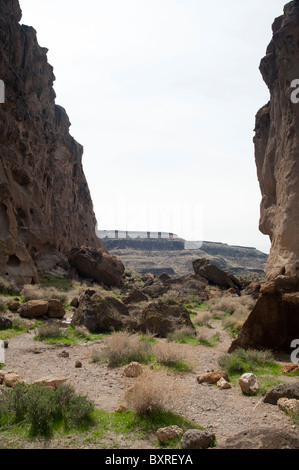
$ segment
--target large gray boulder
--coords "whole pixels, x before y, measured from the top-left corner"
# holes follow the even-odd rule
[[[217,447],[216,449],[265,449],[269,450],[282,449],[299,449],[299,438],[298,434],[289,432],[271,427],[272,428],[266,428],[250,429],[239,433],[227,439],[223,445]]]
[[[277,405],[278,400],[281,398],[295,399],[299,400],[299,382],[297,382],[293,384],[281,384],[276,386],[269,391],[265,396],[263,401],[270,404]]]
[[[79,299],[79,306],[74,313],[71,323],[71,326],[85,326],[88,330],[97,332],[104,331],[108,331],[126,329],[137,329],[137,322],[130,314],[128,307],[112,295],[103,292],[99,293],[89,288]]]
[[[190,318],[188,310],[184,307],[174,302],[166,303],[159,300],[159,301],[151,303],[144,308],[141,313],[139,325],[140,330],[145,333],[149,332],[160,337],[167,337],[168,334],[187,327],[191,333],[196,334],[196,330]]]

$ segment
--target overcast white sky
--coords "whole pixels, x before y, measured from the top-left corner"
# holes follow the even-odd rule
[[[275,18],[283,13],[284,0],[212,0],[50,0],[20,0],[23,16],[21,23],[35,27],[40,45],[49,49],[48,61],[54,67],[56,103],[65,107],[72,124],[70,132],[84,147],[83,165],[91,193],[99,229],[170,231],[189,240],[205,240],[255,247],[267,252],[270,245],[268,237],[261,234],[258,229],[261,196],[256,174],[253,140],[256,111],[269,100],[269,93],[258,69],[260,61],[272,36],[271,26]]]

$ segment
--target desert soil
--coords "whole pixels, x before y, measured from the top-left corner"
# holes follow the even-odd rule
[[[182,345],[195,365],[194,370],[190,373],[178,374],[176,379],[183,382],[186,389],[186,396],[181,408],[178,412],[215,434],[219,446],[229,437],[239,432],[260,427],[266,427],[298,433],[298,429],[286,415],[275,406],[261,402],[261,396],[251,397],[243,396],[238,385],[233,385],[232,389],[226,390],[220,390],[216,385],[198,384],[197,376],[206,373],[209,369],[219,370],[218,358],[226,352],[231,342],[229,335],[221,327],[219,322],[215,321],[212,325],[215,331],[220,333],[221,341],[216,347]],[[84,341],[77,345],[50,345],[43,342],[34,340],[34,331],[9,339],[9,346],[6,350],[5,365],[5,370],[13,370],[23,376],[26,382],[30,383],[39,379],[51,377],[67,377],[69,383],[75,388],[76,392],[89,397],[95,404],[97,408],[113,411],[120,405],[125,403],[124,398],[125,385],[123,373],[123,367],[117,368],[110,368],[105,364],[91,363],[91,355],[93,348],[104,348],[104,340],[91,341]],[[42,440],[32,441],[24,439],[7,442],[0,436],[0,446],[6,447],[37,448],[43,447],[58,448],[70,448],[74,447],[85,448],[135,448],[151,449],[155,448],[155,435],[149,436],[145,439],[140,440],[112,434],[108,434],[102,442],[86,443],[86,438],[75,442],[71,435],[58,439],[53,439],[47,442]],[[296,377],[283,377],[283,381],[296,382]],[[59,354],[63,351],[67,351],[70,357],[63,357]],[[82,362],[82,368],[76,368],[75,364],[78,360]]]

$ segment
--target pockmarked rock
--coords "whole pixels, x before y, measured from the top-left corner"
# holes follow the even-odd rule
[[[293,399],[299,400],[299,382],[297,382],[293,384],[281,384],[276,386],[269,391],[265,396],[263,400],[266,403],[277,405],[277,403],[280,398],[284,398]]]
[[[156,433],[156,435],[160,443],[164,444],[170,441],[172,441],[179,438],[184,434],[182,429],[175,425],[174,425],[158,429]]]
[[[108,286],[114,286],[118,287],[121,285],[125,269],[123,263],[117,258],[108,254],[103,250],[85,246],[81,246],[80,248],[72,248],[69,258],[69,264],[75,268],[80,276],[92,279],[100,283],[102,283]]]
[[[197,377],[198,384],[199,383],[216,384],[222,379],[224,379],[227,383],[228,379],[228,376],[226,372],[222,370],[218,370],[216,371],[211,371]]]
[[[213,434],[208,433],[207,431],[203,431],[194,429],[190,429],[184,434],[181,441],[183,450],[200,449],[206,449],[210,447],[213,443],[215,440],[215,435]]]
[[[0,275],[21,285],[39,282],[39,272],[51,270],[57,263],[65,267],[71,248],[87,243],[91,246],[105,250],[103,243],[95,234],[96,221],[89,189],[84,173],[82,163],[83,147],[69,134],[70,121],[65,110],[55,102],[54,79],[53,67],[48,63],[47,54],[48,50],[38,44],[37,34],[34,28],[20,23],[22,14],[18,0],[2,0],[0,4],[1,32],[1,52],[0,77],[5,83],[5,103],[0,106],[0,137],[1,153],[0,178]]]

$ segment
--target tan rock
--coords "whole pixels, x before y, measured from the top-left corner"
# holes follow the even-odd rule
[[[259,387],[257,378],[254,374],[250,373],[244,373],[238,380],[242,393],[248,395],[255,395],[259,392]]]
[[[14,371],[13,370],[7,371],[0,370],[0,384],[3,384],[9,387],[14,387],[19,383],[24,383],[24,380],[22,376],[18,374]]]
[[[222,377],[217,383],[217,386],[221,389],[229,389],[231,388],[231,384],[226,380]]]
[[[177,426],[173,425],[165,428],[161,428],[157,430],[156,435],[159,441],[159,442],[163,444],[183,436],[183,430]]]
[[[143,369],[141,365],[137,362],[133,362],[126,366],[124,370],[124,375],[127,377],[135,378],[139,376],[143,373]]]
[[[280,398],[277,403],[277,406],[283,411],[290,413],[298,413],[299,411],[299,400],[296,399]]]
[[[55,378],[44,378],[37,380],[32,383],[35,385],[39,385],[49,387],[55,389],[57,389],[58,386],[63,384],[64,383],[68,380],[66,377],[59,377]]]
[[[222,378],[226,380],[227,381],[228,380],[228,376],[226,372],[222,370],[220,370],[216,371],[208,372],[208,373],[197,377],[197,381],[200,383],[217,384],[218,381]]]
[[[294,372],[299,371],[299,364],[288,364],[283,367],[283,374],[286,374]]]

